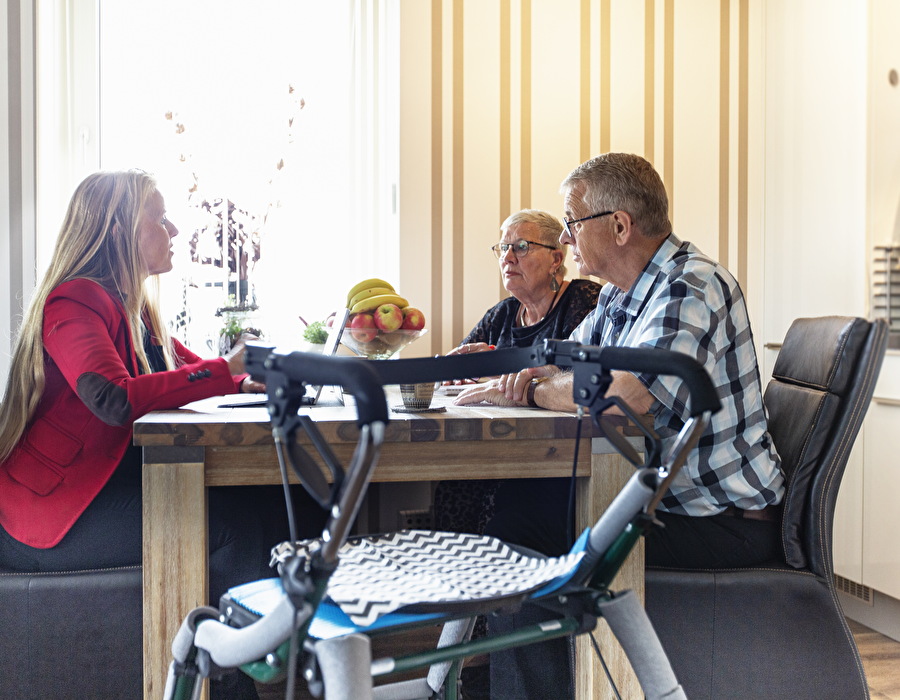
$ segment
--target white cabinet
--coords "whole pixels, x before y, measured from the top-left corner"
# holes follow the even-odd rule
[[[892,350],[887,357],[866,420],[864,441],[865,451],[865,468],[863,492],[864,509],[863,514],[862,570],[861,583],[900,600],[900,546],[897,542],[897,534],[900,530],[900,451],[897,440],[900,424],[900,354]]]

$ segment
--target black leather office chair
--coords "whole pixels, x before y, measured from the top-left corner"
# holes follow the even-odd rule
[[[721,698],[849,699],[869,697],[863,666],[833,586],[832,526],[835,501],[846,463],[874,390],[888,340],[886,323],[843,316],[796,320],[787,333],[764,398],[769,414],[769,429],[783,462],[787,486],[782,519],[783,561],[748,569],[715,571],[647,570],[646,609],[690,699]]]
[[[19,698],[26,700],[84,698],[117,700],[142,697],[142,604],[141,567],[34,574],[11,573],[0,568],[0,698]]]

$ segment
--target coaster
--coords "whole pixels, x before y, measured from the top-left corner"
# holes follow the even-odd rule
[[[399,413],[415,413],[442,412],[446,412],[446,407],[442,406],[434,406],[422,409],[408,408],[402,405],[398,405],[396,406],[392,406],[392,411]]]

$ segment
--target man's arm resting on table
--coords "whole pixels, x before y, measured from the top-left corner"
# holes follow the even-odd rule
[[[532,399],[538,406],[551,410],[567,412],[575,412],[577,407],[573,400],[573,373],[548,367],[538,369],[525,370],[514,375],[506,375],[482,385],[477,385],[461,393],[453,402],[459,405],[472,404],[484,402],[502,406],[528,406],[528,387],[540,372],[541,380],[534,388]],[[654,398],[639,380],[629,372],[612,372],[613,380],[607,395],[618,395],[638,413],[648,413]]]
[[[534,401],[538,406],[552,410],[573,412],[578,409],[572,398],[573,394],[573,374],[569,372],[561,372],[541,380],[534,389],[533,396]],[[654,399],[644,385],[632,373],[614,371],[612,374],[613,380],[607,393],[608,396],[618,396],[638,414],[644,414],[648,413],[653,403]]]

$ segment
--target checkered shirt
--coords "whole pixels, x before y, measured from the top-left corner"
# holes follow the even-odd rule
[[[723,403],[659,506],[664,511],[695,516],[713,515],[730,505],[743,509],[757,509],[780,502],[784,492],[780,461],[767,429],[767,414],[762,399],[761,383],[748,315],[740,287],[728,271],[692,245],[670,234],[627,292],[607,283],[602,290],[596,307],[569,338],[590,345],[660,348],[686,353],[699,361],[710,375]],[[686,390],[678,377],[636,374],[654,398],[651,409],[657,433],[664,439],[664,454],[688,416]]]

